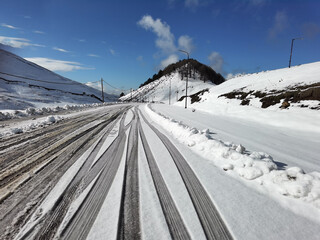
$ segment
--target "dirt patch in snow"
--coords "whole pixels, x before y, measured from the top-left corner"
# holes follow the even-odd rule
[[[249,105],[251,99],[256,98],[260,98],[260,102],[262,103],[261,108],[267,108],[270,106],[278,104],[282,101],[284,103],[288,103],[289,105],[284,104],[288,106],[292,103],[298,103],[304,100],[313,100],[320,101],[320,82],[309,85],[302,85],[290,87],[284,90],[272,90],[268,92],[254,91],[253,90],[246,92],[244,88],[233,91],[219,96],[220,97],[225,97],[229,99],[237,99],[242,100],[240,104],[243,105]],[[308,108],[320,111],[320,102],[317,106],[312,106]],[[301,104],[300,107],[308,107],[308,105]],[[283,103],[280,107],[284,106]]]
[[[209,89],[207,88],[205,89],[204,89],[198,92],[188,96],[191,98],[191,104],[192,104],[196,102],[200,102],[201,98],[201,97],[205,92],[209,92]],[[184,101],[182,100],[186,97],[184,96],[182,96],[178,101]]]

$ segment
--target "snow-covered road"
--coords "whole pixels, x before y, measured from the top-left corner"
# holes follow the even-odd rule
[[[264,148],[263,141],[271,140],[273,134],[277,139],[272,142],[278,144],[286,138],[282,136],[284,131],[269,132],[274,128],[260,130],[259,125],[243,122],[237,123],[231,119],[211,118],[204,113],[187,111],[181,108],[159,105],[151,105],[155,110],[176,120],[169,121],[154,112],[146,105],[135,106],[122,104],[102,107],[67,116],[60,122],[38,129],[6,137],[0,140],[0,209],[1,213],[0,222],[1,239],[186,239],[317,239],[320,225],[317,203],[317,175],[304,174],[310,197],[308,202],[299,195],[299,172],[289,181],[298,185],[287,187],[289,195],[282,196],[276,190],[267,177],[278,170],[273,171],[272,159],[266,156],[258,166],[255,159],[248,168],[226,166],[225,171],[206,157],[220,155],[219,151],[203,156],[194,150],[198,143],[195,137],[207,137],[210,141],[217,137],[227,141],[234,141],[242,144],[250,150],[280,153],[281,147],[266,143],[269,148]],[[172,126],[180,131],[178,121],[199,129],[210,129],[199,133],[195,128],[191,128],[191,136],[186,145],[172,133]],[[222,158],[234,157],[247,158],[248,153],[238,145],[235,150],[227,149],[228,154]],[[276,163],[283,167],[287,164],[296,166],[293,153],[291,162],[278,163],[278,155],[274,156]],[[290,133],[292,143],[296,143],[303,133]],[[243,173],[242,178],[235,176],[238,170],[252,170]],[[309,138],[310,156],[315,152]],[[309,168],[315,171],[314,162],[310,161]],[[294,198],[289,190],[301,198]],[[225,147],[222,142],[217,142],[219,147]],[[289,155],[289,150],[281,154]],[[250,133],[255,137],[250,140]]]
[[[1,208],[5,213],[2,217],[0,227],[5,234],[3,238],[26,239],[87,239],[160,239],[164,236],[175,239],[233,239],[231,233],[207,192],[186,160],[166,136],[157,130],[136,107],[128,111],[128,106],[108,107],[98,112],[78,115],[76,119],[70,119],[61,124],[52,125],[45,130],[39,130],[35,133],[29,132],[24,136],[15,135],[2,142],[4,168],[1,169],[1,189],[4,194],[1,198]],[[108,216],[113,210],[113,219],[107,218],[113,228],[105,233],[101,220],[102,215]],[[156,226],[160,225],[159,235],[154,235],[148,221],[153,221]],[[144,194],[148,188],[158,204],[149,202]],[[159,142],[163,151],[161,153],[153,151],[155,141]],[[53,179],[51,167],[60,172],[59,177]],[[55,143],[40,146],[35,143],[47,140]],[[146,182],[140,172],[150,175],[152,180]],[[35,140],[32,150],[26,147],[30,140]],[[77,158],[72,157],[81,149],[83,153]],[[112,199],[114,206],[103,207]],[[72,162],[68,167],[64,167],[63,163]],[[24,162],[20,162],[24,157],[24,153],[28,154]],[[17,161],[9,157],[13,155],[17,156]],[[162,161],[158,158],[165,155],[166,159]],[[91,145],[84,144],[91,139]],[[25,198],[26,190],[30,194]],[[43,189],[45,182],[48,187]],[[117,184],[117,189],[111,188]],[[70,154],[63,154],[68,150]],[[36,193],[41,189],[41,194]]]

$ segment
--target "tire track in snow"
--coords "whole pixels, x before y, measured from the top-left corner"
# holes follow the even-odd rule
[[[46,221],[43,225],[43,227],[40,231],[39,237],[37,238],[44,240],[52,238],[62,221],[71,203],[74,199],[83,178],[89,169],[93,161],[97,155],[103,144],[108,136],[108,135],[114,126],[118,117],[114,117],[110,119],[110,123],[107,127],[104,134],[88,157],[84,164],[74,178],[75,179],[71,182],[54,207],[54,209],[50,212],[50,216],[47,217]]]
[[[141,115],[145,121],[149,126],[157,135],[166,147],[167,148],[175,163],[189,193],[191,199],[193,203],[207,239],[215,239],[228,240],[233,238],[209,196],[197,177],[187,162],[181,154],[168,138],[153,126],[150,123],[143,115],[139,109]]]
[[[116,174],[119,167],[120,163],[125,147],[126,136],[125,131],[126,128],[123,127],[123,118],[120,125],[119,135],[115,140],[100,158],[105,160],[104,165],[100,169],[95,166],[99,166],[102,161],[98,160],[95,165],[91,169],[91,174],[87,175],[84,181],[84,188],[90,184],[91,176],[95,177],[97,174],[97,170],[101,171],[101,173],[83,202],[80,207],[70,220],[66,227],[62,232],[62,236],[59,237],[62,239],[86,239],[93,224],[108,193],[114,178]]]
[[[117,239],[141,239],[140,215],[139,206],[139,187],[138,164],[138,127],[137,125],[138,119],[136,111],[134,111],[134,116],[131,122],[131,127],[129,135],[126,162],[124,176],[122,193],[120,210],[119,219]]]
[[[10,164],[2,169],[1,168],[0,175],[0,188],[2,188],[9,184],[24,173],[29,171],[34,167],[40,164],[51,156],[57,153],[61,150],[67,147],[74,141],[85,135],[87,133],[93,130],[96,126],[88,126],[86,130],[78,133],[73,133],[74,129],[85,127],[84,123],[94,121],[91,117],[90,119],[86,119],[79,124],[75,125],[71,124],[67,126],[63,129],[59,131],[53,133],[50,137],[45,135],[42,136],[42,139],[34,142],[34,146],[25,146],[20,149],[14,149],[12,152],[21,156],[16,158],[8,153],[0,156],[10,162]],[[3,167],[6,164],[2,163]],[[101,121],[100,125],[104,123]],[[94,119],[98,119],[96,116]]]
[[[24,184],[7,199],[5,200],[5,204],[1,204],[2,212],[3,214],[5,211],[5,216],[1,215],[0,227],[1,231],[7,228],[6,235],[15,235],[21,226],[25,224],[33,213],[35,209],[43,200],[48,194],[55,184],[66,170],[77,160],[88,147],[101,137],[104,130],[110,123],[111,119],[105,119],[101,124],[91,131],[87,133],[56,154],[56,157],[48,155],[49,159],[53,157],[52,161],[45,165],[39,170],[31,176],[30,180],[25,184]],[[119,108],[115,109],[111,109],[109,118],[114,118],[123,112],[125,108]],[[91,118],[79,118],[79,122],[84,121],[82,125],[86,124]],[[31,204],[35,207],[27,211],[23,210]],[[17,215],[21,216],[22,218],[19,217],[19,224],[15,223],[15,219]],[[107,115],[103,113],[95,116],[95,119]],[[37,225],[37,230],[41,226]],[[39,198],[35,197],[39,195]]]
[[[68,130],[67,127],[70,126],[69,129],[72,129],[72,127],[80,123],[86,122],[90,119],[96,119],[96,115],[90,115],[80,119],[67,119],[62,122],[58,126],[56,125],[52,125],[45,128],[36,129],[33,131],[29,132],[25,132],[22,136],[12,135],[4,138],[0,140],[0,152],[14,146],[18,146],[24,144],[28,144],[33,140],[37,140],[37,138],[41,138],[46,134],[54,133],[52,134],[58,135],[59,131],[62,130],[65,132]],[[104,115],[108,115],[110,113],[108,113]]]
[[[191,239],[189,234],[174,202],[164,180],[159,169],[149,146],[141,125],[140,121],[138,121],[140,135],[145,152],[147,160],[151,174],[160,202],[169,230],[172,239],[179,239],[184,240]]]

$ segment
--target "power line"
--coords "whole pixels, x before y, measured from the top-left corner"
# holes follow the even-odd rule
[[[122,91],[122,90],[116,87],[115,87],[108,83],[104,80],[103,80],[106,84],[115,89]]]

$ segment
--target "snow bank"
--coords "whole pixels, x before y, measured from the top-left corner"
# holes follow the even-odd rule
[[[0,133],[0,137],[3,136],[8,136],[25,132],[41,127],[43,127],[59,122],[64,119],[64,117],[56,115],[54,116],[53,115],[43,118],[39,118],[39,119],[35,121],[24,125],[20,125],[19,127],[15,127],[5,131],[1,132]]]
[[[87,104],[71,105],[66,105],[62,107],[61,106],[47,107],[36,108],[30,107],[25,110],[12,110],[0,111],[0,121],[13,119],[29,117],[34,116],[40,116],[45,114],[62,112],[68,110],[82,110],[88,108],[98,107],[103,106],[115,104],[116,103],[95,103],[91,104]]]
[[[292,167],[286,170],[279,170],[271,155],[261,152],[250,152],[246,150],[244,146],[236,144],[225,142],[215,139],[210,135],[210,131],[207,129],[201,131],[195,128],[191,128],[178,121],[174,120],[155,112],[147,104],[145,110],[154,121],[172,134],[172,136],[189,147],[198,154],[208,159],[231,176],[242,179],[245,181],[255,182],[258,189],[263,188],[264,192],[268,192],[274,196],[276,192],[276,199],[280,199],[281,195],[296,199],[305,204],[320,209],[320,173],[316,172],[306,173],[301,169],[297,167]]]

